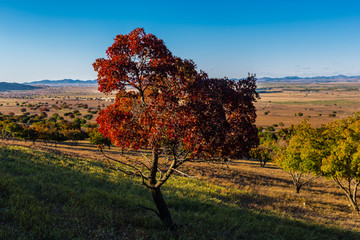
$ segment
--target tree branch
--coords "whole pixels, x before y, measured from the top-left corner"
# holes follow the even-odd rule
[[[117,168],[112,168],[113,170],[117,170],[122,172],[128,175],[133,175],[140,176],[146,179],[149,177],[144,176],[142,173],[141,169],[138,168],[130,164],[128,164],[113,158],[106,155],[102,149],[101,148],[101,152],[107,159],[106,159],[110,165],[110,161],[108,159],[109,159],[114,162],[118,163],[131,168],[135,170],[134,172],[128,170],[124,170],[116,167]]]
[[[356,196],[357,192],[357,189],[360,183],[360,181],[355,181],[354,185],[353,194],[353,199],[356,205],[357,205],[357,200]]]
[[[176,173],[177,172],[187,177],[197,179],[197,177],[196,176],[192,176],[180,171],[181,170],[179,170],[175,168],[173,169]]]
[[[157,188],[161,187],[168,179],[171,175],[174,170],[174,168],[176,164],[176,159],[174,159],[172,163],[163,177],[159,180],[158,181],[155,186]]]
[[[136,206],[144,209],[147,210],[154,212],[159,218],[161,218],[159,213],[155,210],[151,208],[146,207],[141,205],[136,205]]]
[[[312,177],[305,181],[304,181],[303,185],[307,184],[312,181],[320,177],[318,176],[320,175],[316,175]]]
[[[333,179],[338,186],[345,191],[346,194],[348,194],[347,189],[345,188],[337,177],[333,177]]]

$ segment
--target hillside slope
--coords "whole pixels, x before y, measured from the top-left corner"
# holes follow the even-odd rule
[[[141,185],[140,181],[109,169],[106,165],[96,161],[57,155],[22,147],[6,146],[2,145],[0,151],[0,239],[169,239],[169,234],[155,214],[137,206],[140,205],[148,207],[153,206],[149,192]],[[242,201],[247,198],[248,193],[229,187],[222,187],[199,180],[178,177],[174,177],[166,185],[163,190],[165,197],[175,221],[179,228],[180,239],[321,239],[360,239],[360,233],[356,232],[312,224],[282,217],[278,214],[255,211],[242,207]]]
[[[4,91],[21,90],[32,90],[39,89],[42,87],[28,85],[16,83],[0,82],[0,92]]]

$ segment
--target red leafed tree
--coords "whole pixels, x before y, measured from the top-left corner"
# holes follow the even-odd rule
[[[235,158],[247,155],[250,149],[258,144],[257,130],[254,124],[256,116],[253,103],[258,97],[256,91],[255,76],[250,75],[242,81],[234,81],[226,79],[208,79],[204,72],[197,72],[195,64],[191,61],[178,58],[173,56],[161,40],[151,34],[146,34],[143,29],[138,28],[125,35],[118,35],[115,39],[114,43],[107,51],[107,59],[97,59],[93,65],[98,74],[99,90],[107,94],[116,91],[116,99],[114,104],[101,111],[97,120],[100,125],[99,131],[111,140],[118,147],[137,150],[141,148],[151,149],[152,156],[137,165],[125,162],[123,172],[140,176],[143,180],[143,184],[150,189],[159,216],[166,226],[174,231],[174,225],[160,189],[174,171],[185,162],[192,161],[196,162],[200,159],[218,159]]]

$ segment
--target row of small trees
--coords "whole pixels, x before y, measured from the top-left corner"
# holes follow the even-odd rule
[[[252,150],[252,157],[262,160],[263,164],[270,160],[289,173],[292,179],[298,193],[303,186],[319,176],[323,176],[334,181],[343,191],[347,197],[354,211],[359,213],[359,207],[357,201],[357,194],[360,181],[360,113],[357,113],[345,119],[334,121],[319,128],[312,127],[306,119],[300,124],[287,129],[283,129],[275,135],[272,133],[260,133],[261,141],[259,147]]]
[[[0,131],[2,139],[22,139],[26,141],[34,141],[41,140],[46,144],[52,142],[56,144],[60,142],[71,141],[71,145],[77,144],[78,141],[87,139],[87,137],[92,144],[103,144],[111,147],[111,141],[98,132],[97,124],[88,124],[85,130],[82,122],[75,119],[71,122],[56,117],[56,115],[50,118],[46,116],[32,115],[25,114],[21,115],[4,115],[0,114]]]

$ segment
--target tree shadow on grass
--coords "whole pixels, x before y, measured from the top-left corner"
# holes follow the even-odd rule
[[[149,191],[139,182],[108,169],[99,162],[91,162],[40,152],[18,148],[7,149],[0,148],[0,188],[1,196],[0,220],[1,224],[0,238],[9,239],[160,239],[169,239],[170,234],[164,227],[158,218],[152,212],[136,207],[136,205],[153,206]],[[187,189],[180,185],[173,188],[164,188],[164,194],[175,222],[179,227],[181,239],[359,239],[360,233],[312,224],[308,224],[263,212],[253,211],[246,208],[247,203],[259,201],[254,196],[242,194],[225,197],[221,194],[209,194],[210,190],[205,187],[200,189]],[[232,204],[233,199],[239,199],[245,206]],[[187,184],[187,179],[181,179],[180,183]],[[185,188],[186,192],[181,195]]]

